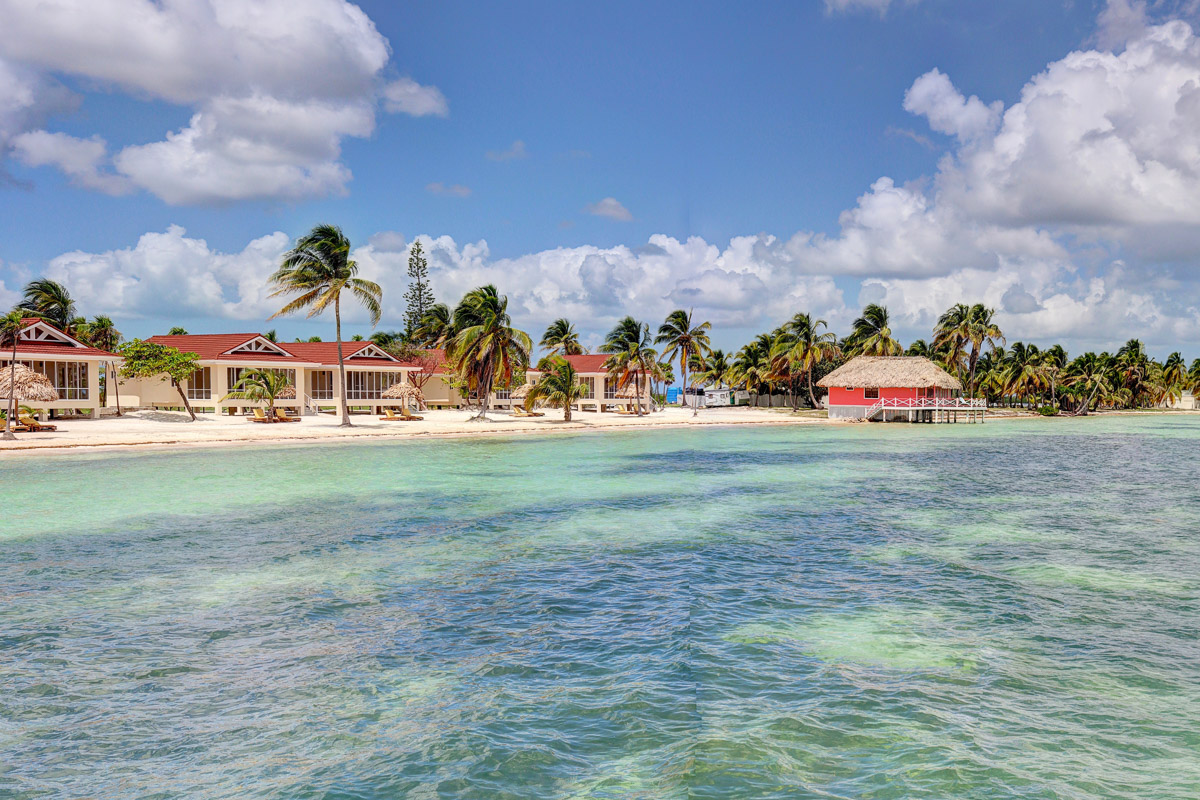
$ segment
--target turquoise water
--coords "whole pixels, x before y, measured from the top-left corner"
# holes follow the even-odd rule
[[[0,460],[0,798],[191,798],[1196,798],[1200,793],[1200,418],[1150,417],[950,425],[732,429],[21,458]]]

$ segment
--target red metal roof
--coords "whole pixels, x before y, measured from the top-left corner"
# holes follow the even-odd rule
[[[283,362],[292,361],[334,367],[338,362],[336,342],[272,342],[287,355],[282,355],[265,352],[228,352],[260,337],[257,333],[235,334],[198,334],[153,336],[146,341],[173,347],[183,352],[193,352],[203,361],[250,362]],[[358,365],[374,365],[382,367],[403,366],[393,359],[373,356],[355,356],[359,351],[373,344],[369,341],[346,341],[342,343],[343,357],[347,363]]]
[[[565,358],[575,369],[578,373],[603,373],[607,374],[608,370],[603,366],[605,361],[610,357],[608,354],[584,354],[578,355],[565,356]],[[532,368],[528,371],[535,372],[539,372],[536,368]]]
[[[22,319],[25,327],[39,323],[72,342],[77,342],[80,346],[47,341],[29,340],[20,340],[17,347],[18,357],[59,356],[72,356],[85,360],[119,360],[119,356],[107,351],[85,345],[76,338],[70,335],[43,319],[31,317]],[[7,351],[11,354],[11,348]]]

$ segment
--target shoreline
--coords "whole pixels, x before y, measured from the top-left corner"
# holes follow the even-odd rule
[[[56,433],[20,434],[16,442],[0,442],[0,455],[24,456],[241,447],[473,438],[478,437],[570,434],[672,429],[756,426],[851,426],[863,423],[816,416],[793,416],[788,411],[757,408],[706,409],[696,418],[687,409],[668,408],[643,417],[620,417],[598,420],[590,414],[576,414],[570,424],[554,418],[518,419],[497,411],[487,422],[467,421],[472,412],[455,410],[421,412],[427,419],[416,423],[381,423],[372,415],[363,415],[352,429],[343,429],[332,416],[307,417],[300,423],[280,423],[260,427],[243,419],[202,415],[195,423],[179,412],[128,412],[121,417],[106,417],[99,420],[59,420],[54,423],[71,427]],[[1195,416],[1200,411],[1164,410],[1096,412],[1083,419],[1154,414],[1161,416]],[[987,422],[1036,419],[1050,421],[1081,417],[1044,417],[1034,414],[999,412],[989,416]]]

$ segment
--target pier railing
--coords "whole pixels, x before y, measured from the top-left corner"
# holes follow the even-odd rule
[[[864,418],[868,420],[885,411],[925,411],[948,412],[964,411],[971,412],[986,412],[987,406],[987,400],[982,398],[940,397],[921,397],[917,398],[891,398],[879,400],[865,412]]]

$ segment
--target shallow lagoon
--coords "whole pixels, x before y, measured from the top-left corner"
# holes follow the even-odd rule
[[[564,436],[25,457],[0,462],[0,797],[196,798],[1193,798],[1200,795],[1200,418],[1150,416],[994,423],[982,426],[881,426],[676,430]]]

